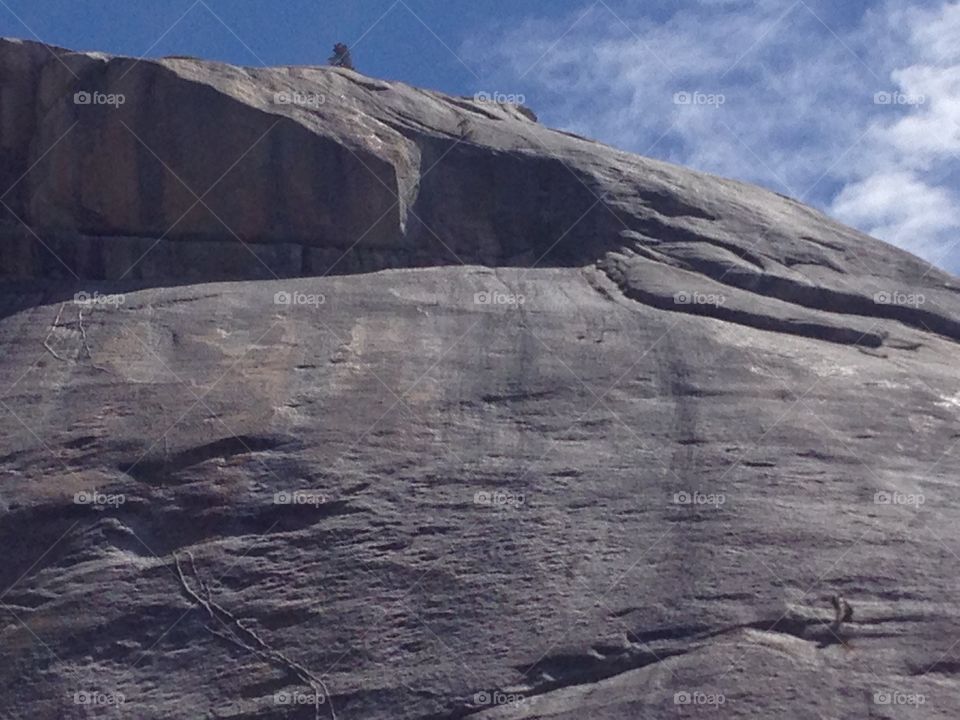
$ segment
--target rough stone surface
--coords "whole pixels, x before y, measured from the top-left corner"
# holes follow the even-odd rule
[[[955,718],[960,713],[956,445],[960,441],[959,282],[915,258],[768,191],[634,156],[540,126],[522,109],[452,98],[331,68],[241,68],[187,59],[139,61],[0,41],[0,145],[5,218],[0,239],[0,549],[0,718],[318,718],[392,720],[580,718]],[[856,609],[852,623],[832,628],[832,593],[842,593]],[[74,104],[73,93],[123,93],[120,108]],[[278,105],[282,91],[308,103]],[[125,700],[119,709],[80,700]]]

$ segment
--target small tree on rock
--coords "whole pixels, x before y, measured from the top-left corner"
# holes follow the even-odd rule
[[[346,44],[341,42],[336,44],[334,47],[334,54],[329,60],[330,64],[337,67],[343,67],[351,70],[355,69],[351,57],[350,51]]]

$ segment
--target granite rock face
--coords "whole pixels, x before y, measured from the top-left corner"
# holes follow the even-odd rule
[[[332,68],[242,68],[188,59],[138,60],[2,40],[0,72],[0,297],[0,718],[319,718],[392,720],[676,717],[955,718],[960,710],[960,654],[958,489],[960,284],[952,277],[776,193],[635,156],[540,126],[525,109],[441,95]],[[837,628],[829,600],[836,592],[852,603],[854,618]]]

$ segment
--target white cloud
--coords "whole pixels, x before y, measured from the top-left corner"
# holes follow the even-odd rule
[[[945,247],[937,238],[942,234],[956,228],[957,221],[955,200],[949,192],[942,188],[930,186],[911,171],[878,172],[863,180],[849,184],[837,195],[832,207],[837,216],[852,224],[862,227],[872,234],[885,238],[917,253],[935,258],[945,251]]]
[[[908,10],[910,17],[908,21],[914,46],[919,50],[925,60],[939,64],[960,62],[960,3],[946,4],[932,9],[920,8]]]
[[[837,16],[832,3],[761,0],[699,0],[654,21],[631,3],[606,0],[562,19],[532,18],[519,27],[497,29],[492,36],[467,44],[462,50],[475,62],[486,61],[489,75],[501,91],[523,92],[546,122],[628,149],[712,172],[760,183],[819,206],[845,221],[955,270],[960,270],[960,253],[944,251],[960,238],[958,191],[947,180],[960,174],[960,1],[892,0],[864,11],[859,18]],[[723,104],[674,104],[675,93],[723,94]]]
[[[872,120],[870,139],[863,156],[852,167],[846,184],[829,207],[838,218],[956,272],[960,270],[960,215],[957,210],[960,193],[943,178],[955,177],[960,164],[960,1],[933,8],[910,8],[889,13],[891,21],[899,22],[905,35],[897,66],[889,74],[896,92],[888,97],[907,104],[901,109],[892,104],[879,109],[895,112],[891,119],[882,111]]]
[[[925,164],[945,154],[954,154],[960,152],[960,65],[946,68],[923,65],[918,65],[895,71],[892,76],[902,92],[901,100],[918,103],[914,111],[886,128],[880,139],[889,143],[904,155],[904,161]]]

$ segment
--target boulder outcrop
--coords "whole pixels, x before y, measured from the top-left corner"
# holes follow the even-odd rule
[[[905,253],[769,191],[629,154],[541,126],[526,109],[442,95],[336,68],[244,68],[190,59],[138,60],[6,40],[0,51],[0,437],[0,717],[77,719],[119,713],[141,718],[329,718],[369,720],[655,718],[701,713],[723,718],[956,717],[960,707],[958,482],[960,281]],[[833,593],[842,593],[856,610],[851,622],[831,627]]]

